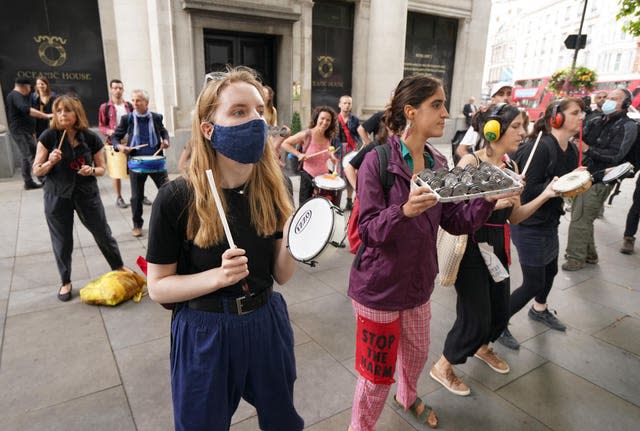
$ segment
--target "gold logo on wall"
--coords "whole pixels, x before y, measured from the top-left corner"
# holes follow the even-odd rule
[[[68,41],[62,37],[49,35],[39,35],[32,38],[35,42],[40,44],[38,48],[38,54],[41,61],[50,66],[55,67],[60,66],[66,62],[67,54],[63,45]],[[51,57],[48,54],[52,54],[50,49],[54,50],[57,54],[57,56]],[[49,53],[46,51],[49,50]]]
[[[318,71],[321,77],[325,78],[329,78],[333,73],[333,64],[336,58],[328,56],[321,56],[317,58],[319,62],[318,67]]]

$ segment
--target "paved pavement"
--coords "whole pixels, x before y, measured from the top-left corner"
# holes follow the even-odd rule
[[[18,177],[0,182],[0,281],[0,430],[173,430],[168,367],[169,325],[170,313],[145,297],[139,305],[130,301],[113,308],[84,305],[76,295],[80,287],[110,269],[87,231],[76,222],[73,269],[74,299],[66,304],[55,299],[59,281],[43,212],[42,191],[24,191]],[[497,344],[496,349],[511,365],[511,373],[500,376],[474,358],[456,369],[473,391],[470,397],[458,397],[447,392],[423,372],[418,388],[419,395],[437,410],[442,430],[638,430],[640,415],[640,255],[626,256],[619,253],[625,217],[632,198],[633,181],[625,181],[621,193],[595,226],[600,263],[573,273],[559,272],[549,302],[569,328],[566,333],[555,332],[529,319],[524,311],[512,318],[512,332],[523,344],[519,352],[511,352]],[[347,429],[354,386],[354,319],[346,291],[351,255],[343,248],[315,269],[301,265],[290,283],[278,288],[287,300],[295,332],[298,377],[294,400],[310,431]],[[131,237],[131,210],[117,209],[110,181],[103,177],[99,182],[108,218],[127,265],[134,266],[136,256],[145,254],[147,230],[141,240]],[[437,286],[432,298],[431,353],[427,367],[440,356],[446,334],[455,318],[455,291]],[[414,420],[387,403],[378,430],[405,430],[422,429]],[[255,410],[243,401],[233,419],[232,431],[258,430]],[[512,287],[522,283],[516,255],[512,270]],[[566,244],[567,219],[561,223],[561,249]],[[147,196],[155,197],[154,185],[147,185]],[[124,196],[129,196],[129,184],[124,182]],[[151,209],[145,206],[146,221]]]

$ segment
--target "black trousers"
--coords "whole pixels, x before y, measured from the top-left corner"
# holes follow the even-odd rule
[[[82,223],[92,234],[100,250],[112,269],[113,270],[123,267],[123,263],[117,243],[107,222],[103,205],[98,190],[89,194],[74,193],[71,199],[60,197],[44,191],[44,208],[55,257],[62,284],[66,284],[71,282],[73,239],[74,210]]]
[[[147,177],[150,176],[158,189],[164,184],[169,181],[169,179],[166,171],[150,173],[138,173],[130,171],[129,173],[131,188],[131,203],[133,226],[135,228],[142,228],[144,221],[142,217],[143,213],[143,208],[144,188]]]
[[[11,136],[18,148],[22,159],[22,166],[21,166],[23,181],[27,184],[33,182],[32,173],[32,167],[36,152],[36,142],[34,136],[27,132],[20,132],[16,133],[10,132]]]
[[[625,237],[634,237],[638,229],[640,218],[640,175],[637,175],[636,186],[633,195],[633,201],[628,213],[626,223],[624,234]]]
[[[523,277],[523,284],[511,294],[509,307],[510,311],[510,316],[512,316],[522,309],[530,300],[535,298],[536,302],[542,304],[546,304],[548,295],[552,287],[555,276],[558,271],[557,257],[545,266],[527,266],[521,265]]]
[[[455,285],[457,295],[456,314],[456,321],[446,337],[443,354],[448,361],[453,364],[465,363],[468,357],[473,356],[480,346],[496,340],[507,326],[509,318],[509,307],[510,277],[498,283],[493,281],[476,244],[468,244],[468,249],[463,258]]]
[[[314,187],[313,183],[313,179],[311,175],[305,171],[301,169],[300,174],[299,202],[299,206],[303,204],[313,196]]]

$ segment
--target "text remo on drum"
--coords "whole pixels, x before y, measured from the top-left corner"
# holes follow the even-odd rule
[[[288,231],[288,245],[289,251],[294,259],[309,265],[313,267],[331,254],[344,242],[346,235],[346,222],[342,211],[324,198],[312,198],[306,202],[295,212]]]

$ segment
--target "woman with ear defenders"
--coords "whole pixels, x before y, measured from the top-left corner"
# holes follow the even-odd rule
[[[548,200],[528,218],[517,225],[512,226],[512,239],[517,249],[523,278],[522,285],[511,294],[509,301],[509,312],[511,317],[533,299],[533,304],[528,313],[529,317],[559,331],[563,331],[567,328],[548,310],[547,298],[558,270],[558,259],[559,249],[558,228],[560,217],[564,213],[562,197],[557,196]],[[514,157],[519,166],[524,166],[530,155],[537,135],[542,130],[542,136],[526,173],[526,182],[521,198],[523,204],[529,203],[539,197],[554,179],[575,170],[578,164],[578,150],[570,140],[580,129],[583,115],[581,100],[573,98],[565,98],[550,104],[543,115],[535,124],[528,141],[519,148]],[[506,329],[498,341],[509,348],[518,349],[520,344]]]
[[[273,290],[273,281],[284,284],[293,274],[297,265],[286,249],[288,223],[293,209],[271,146],[266,144],[268,128],[262,117],[264,106],[262,87],[250,69],[238,68],[208,83],[199,96],[193,118],[191,143],[192,155],[185,177],[169,182],[161,188],[153,205],[147,254],[149,296],[160,303],[176,303],[171,324],[171,384],[176,431],[225,431],[229,429],[232,416],[242,397],[256,408],[260,430],[302,430],[305,424],[293,406],[293,391],[296,374],[292,330],[283,296]],[[236,248],[230,248],[206,175],[208,169],[212,170]]]
[[[492,214],[482,227],[469,237],[455,284],[457,295],[457,312],[456,321],[446,337],[443,354],[430,370],[430,375],[452,393],[464,396],[470,393],[468,386],[454,374],[452,364],[464,364],[469,356],[474,356],[485,362],[491,369],[499,373],[509,373],[509,365],[489,347],[489,342],[495,342],[507,326],[509,316],[510,278],[495,282],[482,256],[479,244],[485,243],[493,247],[493,252],[507,271],[510,261],[509,224],[517,224],[530,216],[548,200],[556,195],[549,183],[537,196],[522,206],[518,195],[498,200]],[[457,166],[478,165],[482,162],[509,169],[517,173],[517,166],[508,157],[508,153],[516,152],[525,135],[525,118],[516,106],[504,104],[490,105],[487,111],[476,114],[475,119],[477,130],[483,130],[483,148],[462,158]]]

